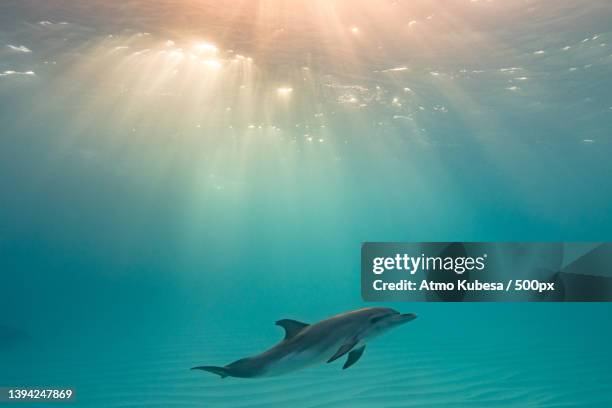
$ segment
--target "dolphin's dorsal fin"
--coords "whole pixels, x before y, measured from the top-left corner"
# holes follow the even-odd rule
[[[309,324],[290,319],[283,319],[276,322],[276,325],[283,327],[285,330],[285,341],[293,337],[306,327],[310,325]]]

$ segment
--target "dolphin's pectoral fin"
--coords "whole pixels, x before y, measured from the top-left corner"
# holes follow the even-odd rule
[[[357,343],[357,341],[353,339],[342,345],[338,350],[327,362],[328,363],[332,362],[339,358],[350,351]]]
[[[342,368],[346,369],[353,365],[360,359],[364,352],[365,348],[365,344],[360,347],[356,348],[348,353],[348,356],[346,361]]]
[[[290,319],[283,319],[276,322],[276,324],[284,328],[285,330],[285,340],[289,339],[293,337],[298,334],[301,330],[310,325],[309,324]]]

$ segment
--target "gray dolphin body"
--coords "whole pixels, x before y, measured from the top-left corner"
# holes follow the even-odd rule
[[[280,375],[319,363],[331,362],[348,353],[348,357],[342,369],[345,369],[356,363],[362,355],[368,341],[391,329],[416,318],[416,314],[402,314],[390,308],[373,307],[342,313],[311,325],[293,320],[287,319],[280,320],[275,323],[285,329],[285,338],[274,346],[261,354],[241,359],[222,367],[216,366],[199,366],[192,369],[204,370],[218,375],[222,378],[230,376],[234,377],[249,378]]]

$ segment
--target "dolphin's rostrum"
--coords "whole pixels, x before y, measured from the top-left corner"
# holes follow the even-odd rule
[[[285,329],[285,338],[270,349],[258,355],[241,359],[222,367],[218,366],[200,366],[192,368],[211,372],[224,378],[229,376],[236,377],[249,378],[279,375],[306,367],[315,364],[325,362],[329,363],[347,354],[347,359],[343,366],[343,370],[356,363],[364,353],[366,342],[391,329],[416,318],[415,313],[402,314],[390,308],[374,307],[347,312],[340,314],[314,324],[308,324],[289,319],[280,320],[275,323]]]

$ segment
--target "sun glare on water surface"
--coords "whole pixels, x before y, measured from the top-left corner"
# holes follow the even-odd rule
[[[525,97],[546,94],[543,80],[552,76],[542,68],[577,75],[603,62],[608,46],[604,36],[596,33],[583,40],[548,46],[537,38],[529,38],[524,44],[512,44],[491,33],[490,26],[497,20],[519,24],[540,9],[513,2],[504,3],[464,0],[444,1],[292,1],[270,0],[255,2],[232,1],[232,7],[216,2],[179,2],[152,21],[146,29],[118,28],[102,35],[101,30],[74,48],[46,60],[47,76],[33,69],[8,69],[0,73],[0,79],[42,80],[61,103],[40,105],[41,112],[73,104],[78,113],[69,117],[71,122],[60,148],[69,150],[98,138],[110,138],[109,144],[144,149],[159,145],[182,151],[216,152],[224,149],[235,163],[245,163],[247,157],[266,155],[285,163],[300,154],[316,154],[322,160],[339,163],[343,148],[361,138],[394,151],[397,146],[432,146],[457,144],[455,133],[447,131],[452,120],[460,120],[476,138],[487,138],[499,125],[495,115],[489,115],[491,101],[481,97],[484,83],[488,93],[496,95],[497,111],[529,109]],[[36,29],[50,37],[65,38],[74,27],[71,22],[40,21]],[[30,57],[38,52],[16,42],[6,51]],[[565,57],[542,67],[539,62],[551,61],[558,53]],[[436,129],[448,139],[443,141],[436,133]],[[528,111],[537,112],[538,104]]]

